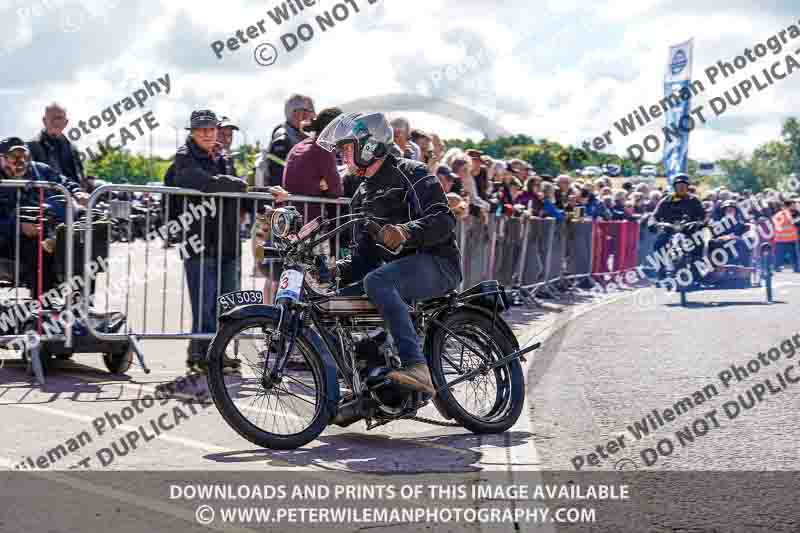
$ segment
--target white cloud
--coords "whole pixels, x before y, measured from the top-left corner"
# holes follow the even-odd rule
[[[15,23],[17,3],[10,3],[0,20],[0,54],[7,49],[12,59],[1,93],[10,104],[0,122],[0,134],[31,136],[40,128],[41,110],[49,100],[64,101],[74,121],[87,118],[131,93],[142,82],[170,73],[173,91],[149,101],[161,125],[154,133],[155,152],[166,155],[175,149],[175,127],[182,128],[193,108],[209,107],[236,119],[247,133],[248,141],[265,140],[274,125],[283,120],[283,99],[294,91],[312,94],[319,108],[387,94],[432,96],[475,109],[512,132],[574,144],[613,128],[613,123],[640,104],[648,106],[662,98],[661,82],[668,45],[695,36],[695,78],[702,77],[705,66],[733,56],[793,22],[783,11],[762,6],[708,7],[652,0],[631,3],[620,0],[587,3],[574,0],[549,0],[535,6],[525,0],[489,4],[475,0],[379,0],[371,6],[367,0],[353,0],[361,10],[327,31],[317,31],[313,40],[286,54],[279,37],[304,20],[316,27],[313,17],[343,2],[339,0],[323,0],[294,20],[276,27],[267,14],[279,1],[228,0],[221,2],[150,0],[134,4],[114,0],[54,1],[56,7],[38,17]],[[791,99],[800,82],[784,80],[692,135],[691,155],[704,158],[723,155],[729,146],[747,151],[779,135],[781,119],[793,109]],[[401,112],[412,118],[414,125],[450,137],[480,137],[482,132],[452,116],[442,116],[416,104]],[[268,32],[217,60],[210,47],[212,41],[228,39],[264,18]],[[263,41],[276,45],[281,53],[275,65],[261,68],[253,61],[253,48]],[[84,13],[79,32],[63,32],[59,10]],[[708,90],[698,105],[735,82],[733,78]],[[632,139],[618,138],[613,149],[621,153]],[[122,118],[122,124],[141,113],[133,110]],[[655,132],[664,124],[651,125]]]

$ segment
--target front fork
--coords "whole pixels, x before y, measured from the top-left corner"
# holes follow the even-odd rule
[[[273,365],[268,374],[268,364],[264,365],[262,380],[266,382],[280,382],[286,365],[294,348],[297,338],[301,333],[304,320],[305,309],[301,302],[305,286],[301,285],[296,292],[289,293],[280,290],[276,296],[276,303],[282,308],[277,329],[277,337],[270,340],[269,349],[272,353],[273,342],[277,342],[275,349],[277,356]],[[281,275],[281,285],[285,276]],[[303,273],[302,269],[297,271]]]
[[[269,373],[269,378],[274,381],[280,379],[292,352],[297,338],[301,331],[301,327],[303,320],[303,310],[294,310],[287,306],[282,307],[281,319],[278,330],[277,341],[277,346],[275,351],[278,355],[272,368]],[[266,376],[267,369],[267,365],[265,365],[264,371]]]

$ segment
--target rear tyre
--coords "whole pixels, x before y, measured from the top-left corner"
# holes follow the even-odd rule
[[[766,299],[768,303],[773,303],[773,291],[772,280],[773,276],[772,265],[772,259],[771,248],[768,244],[764,244],[760,251],[762,276],[765,282],[766,294]]]
[[[263,372],[265,364],[271,369],[276,353],[270,349],[269,338],[277,329],[277,321],[266,317],[254,317],[224,324],[215,336],[208,353],[208,384],[213,401],[227,423],[241,436],[251,442],[265,448],[286,450],[298,448],[316,439],[327,426],[330,416],[324,366],[321,357],[303,337],[297,339],[291,357],[302,358],[304,364],[291,368],[288,364],[280,381],[266,387],[263,381]],[[223,367],[225,355],[241,360],[241,376],[229,377],[226,383]]]
[[[42,370],[45,375],[48,375],[53,365],[53,360],[54,356],[49,350],[40,343],[39,351],[38,355],[41,363]],[[27,357],[32,357],[32,353],[27,352]]]
[[[525,394],[523,374],[519,358],[503,366],[479,374],[450,388],[442,389],[438,394],[437,403],[444,411],[446,416],[455,420],[474,433],[481,434],[505,432],[515,424],[523,408]],[[434,386],[438,389],[485,363],[495,361],[515,351],[515,343],[484,315],[475,311],[463,310],[455,313],[443,319],[444,328],[438,328],[434,333],[430,345],[430,369]],[[471,391],[483,397],[472,403],[468,400]],[[471,348],[466,347],[455,338],[453,334],[467,341]]]
[[[128,347],[112,352],[103,354],[103,361],[108,371],[113,374],[123,374],[127,372],[132,365],[133,359],[133,351]]]

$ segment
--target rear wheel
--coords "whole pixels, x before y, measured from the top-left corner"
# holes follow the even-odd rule
[[[129,370],[133,362],[133,352],[127,345],[125,347],[113,352],[103,354],[103,361],[108,371],[113,374],[123,374]]]
[[[762,263],[761,268],[766,290],[766,298],[768,303],[773,302],[772,270],[771,249],[768,244],[762,245],[761,254],[761,261]]]
[[[276,332],[277,321],[266,317],[255,317],[224,324],[215,337],[208,352],[208,380],[210,392],[214,402],[226,422],[246,440],[263,447],[273,449],[294,449],[313,441],[323,432],[330,418],[324,370],[321,357],[311,345],[301,337],[296,340],[290,359],[300,364],[287,364],[282,375],[274,379],[269,377],[277,356],[272,339]],[[241,374],[227,377],[223,374],[223,360],[224,356],[241,361]]]
[[[500,433],[512,427],[520,416],[524,402],[524,381],[519,358],[492,370],[484,370],[471,378],[439,392],[437,402],[449,416],[474,433]],[[475,311],[460,311],[443,319],[444,328],[436,329],[431,344],[431,375],[437,389],[482,366],[515,352],[513,340],[509,338],[485,316]]]
[[[39,361],[40,361],[43,374],[47,375],[51,368],[53,361],[53,354],[40,342],[38,353]],[[32,350],[24,348],[22,352],[23,358],[32,372],[32,362],[31,358],[33,355]]]

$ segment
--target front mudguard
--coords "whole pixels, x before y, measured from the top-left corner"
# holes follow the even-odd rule
[[[301,332],[301,336],[312,346],[320,356],[323,366],[323,371],[327,394],[325,401],[330,415],[329,422],[337,415],[340,398],[340,393],[337,378],[337,366],[333,357],[317,331],[309,327],[304,327]],[[256,317],[261,317],[273,320],[277,323],[280,318],[282,309],[274,305],[253,304],[237,307],[225,313],[219,317],[220,324]]]

